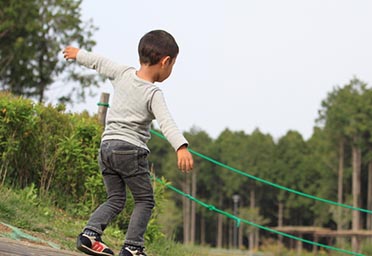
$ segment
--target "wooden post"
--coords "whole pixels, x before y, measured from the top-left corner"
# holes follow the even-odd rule
[[[107,112],[107,110],[109,106],[109,98],[110,94],[108,93],[101,93],[100,100],[100,101],[98,104],[99,108],[98,109],[98,118],[100,122],[104,127],[105,125],[106,118]]]
[[[297,254],[298,256],[302,255],[302,250],[303,244],[302,246],[302,241],[298,240],[296,242],[296,248]],[[297,236],[302,239],[303,237],[303,236],[301,232],[299,232]]]
[[[313,245],[313,253],[314,255],[318,255],[318,246],[317,245]],[[314,242],[317,243],[319,242],[319,237],[316,235],[314,235]]]

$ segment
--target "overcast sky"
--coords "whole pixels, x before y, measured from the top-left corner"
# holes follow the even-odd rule
[[[244,131],[249,135],[256,127],[277,139],[285,135],[288,130],[297,130],[307,140],[311,135],[322,102],[336,85],[342,86],[346,84],[355,76],[371,85],[372,81],[372,1],[368,0],[201,0],[176,1],[172,0],[143,1],[121,1],[117,0],[91,1],[84,0],[82,5],[83,19],[93,18],[93,23],[100,29],[93,35],[97,43],[94,51],[120,63],[131,65],[138,68],[137,44],[142,35],[153,29],[164,29],[173,34],[180,47],[180,52],[171,77],[159,85],[165,95],[169,109],[181,130],[186,132],[194,125],[215,138],[226,128],[236,131]],[[97,96],[87,100],[86,104],[75,106],[71,111],[80,111],[85,109],[92,113],[97,111],[97,103],[101,92],[113,93],[110,85],[107,81],[97,91]]]

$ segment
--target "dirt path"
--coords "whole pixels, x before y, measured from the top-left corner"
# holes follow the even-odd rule
[[[39,245],[25,241],[20,241],[14,240],[7,238],[0,238],[0,255],[3,256],[19,255],[20,256],[56,256],[54,255],[63,256],[81,256],[86,254],[81,254],[76,252],[72,252],[64,250],[55,249],[47,246]]]

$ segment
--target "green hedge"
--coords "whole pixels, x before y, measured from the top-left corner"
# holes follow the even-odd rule
[[[105,200],[106,194],[97,160],[101,136],[103,127],[99,123],[97,118],[89,116],[87,112],[79,114],[66,113],[64,106],[56,106],[37,104],[30,100],[19,97],[15,97],[7,93],[0,93],[0,186],[6,186],[16,189],[31,187],[41,200],[47,200],[56,206],[74,213],[74,214],[85,218],[100,204]],[[156,206],[146,234],[146,240],[153,242],[163,236],[156,219],[162,209],[161,205],[164,200],[164,185],[156,184],[155,189]],[[128,197],[126,210],[111,224],[125,231],[134,205],[133,199]]]
[[[98,172],[97,156],[102,128],[96,119],[91,117],[87,113],[77,114],[66,114],[63,106],[54,107],[50,105],[35,104],[33,101],[3,93],[0,96],[0,150],[1,154],[0,179],[1,183],[17,188],[23,188],[35,184],[41,197],[46,196],[53,198],[59,206],[64,207],[71,203],[81,202],[90,203],[91,207],[96,204],[97,200],[104,195],[100,173]]]

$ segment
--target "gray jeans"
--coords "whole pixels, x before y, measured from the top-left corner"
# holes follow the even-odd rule
[[[107,194],[107,201],[98,207],[91,216],[86,227],[101,234],[113,218],[115,218],[124,208],[126,200],[126,185],[131,190],[135,203],[134,209],[131,216],[126,236],[125,243],[133,245],[144,246],[144,234],[151,216],[152,210],[155,204],[153,192],[148,165],[147,157],[149,153],[147,150],[126,142],[118,140],[108,140],[101,143],[99,162],[104,180]]]

